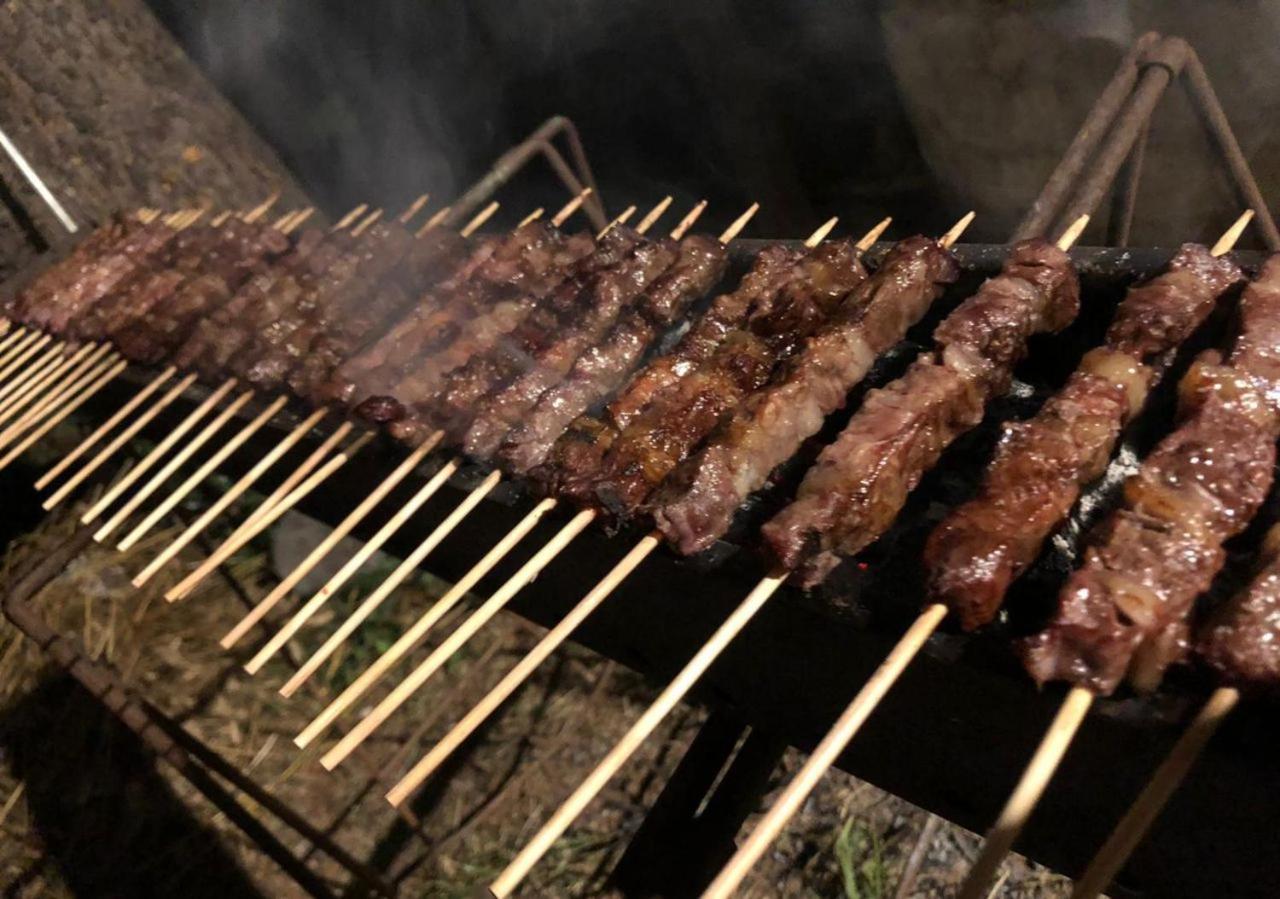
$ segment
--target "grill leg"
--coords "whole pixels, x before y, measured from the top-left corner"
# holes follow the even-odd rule
[[[613,872],[613,885],[629,898],[658,897],[669,899],[698,896],[735,850],[735,838],[747,817],[758,808],[772,773],[786,748],[786,742],[745,726],[730,714],[715,710],[702,727]]]

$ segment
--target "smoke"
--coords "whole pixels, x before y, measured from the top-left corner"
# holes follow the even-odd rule
[[[1002,240],[1036,196],[1131,40],[1149,28],[1187,36],[1200,52],[1266,193],[1280,188],[1275,72],[1280,63],[1280,3],[1270,0],[1211,5],[1189,0],[1074,0],[1064,3],[1009,4],[995,0],[890,0],[876,5],[824,0],[788,5],[729,0],[477,0],[467,3],[274,1],[206,4],[150,0],[159,15],[319,200],[335,213],[358,202],[398,205],[427,190],[441,198],[455,196],[485,172],[494,159],[552,114],[566,114],[578,124],[609,207],[651,204],[670,192],[684,208],[704,195],[711,203],[707,227],[728,221],[753,199],[763,204],[751,234],[798,236],[835,213],[854,231],[892,212],[895,234],[943,229],[967,208],[979,210],[972,238]],[[1174,243],[1209,232],[1233,213],[1234,200],[1192,111],[1176,88],[1162,104],[1150,144],[1134,239],[1144,243]],[[558,205],[564,193],[537,161],[500,195],[507,224],[537,205]]]

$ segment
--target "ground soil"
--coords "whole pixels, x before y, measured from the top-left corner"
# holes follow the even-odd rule
[[[539,638],[541,630],[506,612],[468,644],[366,744],[332,774],[318,765],[316,750],[298,751],[290,739],[370,662],[447,586],[427,576],[399,590],[388,611],[370,620],[349,646],[288,701],[276,693],[294,663],[388,572],[391,559],[370,564],[299,636],[286,653],[253,677],[239,667],[254,647],[224,653],[216,639],[276,582],[266,540],[252,545],[186,601],[170,605],[161,598],[164,589],[202,557],[198,546],[140,591],[128,581],[178,527],[177,521],[124,554],[98,545],[73,563],[38,598],[42,609],[60,630],[79,636],[91,655],[115,666],[139,692],[398,885],[401,896],[466,897],[494,876],[655,696],[659,685],[575,646],[547,662],[523,691],[399,814],[383,800],[384,791]],[[0,876],[7,896],[300,895],[275,865],[166,764],[156,765],[118,724],[6,621],[0,627]],[[942,896],[952,894],[975,855],[978,838],[846,774],[831,772],[747,882],[741,895],[753,897],[839,897]],[[535,869],[520,896],[615,897],[608,875],[702,721],[705,710],[681,706]],[[51,514],[9,546],[0,573],[4,580],[71,532],[76,508]],[[1004,867],[995,896],[1064,897],[1067,882],[1014,857]],[[312,862],[341,892],[348,880],[317,853]],[[772,776],[775,790],[804,759],[792,751]],[[413,656],[420,659],[462,614],[456,609]],[[899,882],[908,858],[919,845],[920,866],[909,884]],[[286,846],[306,851],[297,835],[284,835]]]

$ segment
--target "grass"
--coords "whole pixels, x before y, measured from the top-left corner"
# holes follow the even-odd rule
[[[833,849],[839,868],[845,899],[881,899],[889,895],[889,877],[884,856],[884,844],[879,834],[855,818],[849,818],[842,825],[836,835]]]

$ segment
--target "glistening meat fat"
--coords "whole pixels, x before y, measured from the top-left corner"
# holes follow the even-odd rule
[[[1038,238],[1016,244],[1000,275],[988,281],[939,325],[934,334],[935,349],[914,362],[903,378],[870,393],[837,440],[825,448],[805,477],[794,501],[764,526],[763,535],[777,559],[810,587],[820,582],[844,556],[852,555],[870,544],[892,523],[910,491],[954,439],[980,422],[988,400],[1008,389],[1014,365],[1025,355],[1027,340],[1033,333],[1058,331],[1074,319],[1079,307],[1079,283],[1067,253]]]
[[[977,496],[953,510],[930,534],[924,553],[931,599],[947,604],[967,630],[989,623],[999,611],[1010,584],[1033,563],[1048,536],[1065,521],[1085,485],[1102,474],[1117,445],[1122,429],[1144,404],[1150,388],[1161,375],[1173,352],[1205,321],[1219,297],[1244,278],[1239,268],[1227,258],[1214,258],[1204,246],[1187,243],[1176,254],[1163,274],[1130,290],[1117,309],[1103,345],[1087,354],[1066,384],[1030,421],[1008,423]]]
[[[767,304],[752,312],[742,327],[729,331],[709,358],[659,397],[623,429],[604,461],[594,489],[596,502],[618,519],[634,515],[656,486],[743,402],[767,384],[812,333],[844,308],[855,288],[866,281],[866,272],[859,260],[861,252],[851,239],[824,243],[807,253],[796,265],[797,276]]]
[[[713,289],[723,276],[727,265],[727,250],[717,239],[701,235],[692,235],[681,240],[678,255],[672,266],[660,276],[595,344],[581,351],[564,377],[540,395],[518,425],[505,435],[495,457],[507,469],[524,475],[543,463],[569,424],[615,393],[637,368],[650,346],[687,312],[692,303]]]
[[[610,447],[623,429],[648,409],[653,402],[681,382],[716,352],[728,334],[750,319],[752,314],[771,308],[774,299],[784,286],[798,277],[797,263],[805,251],[773,246],[761,251],[734,291],[717,296],[707,311],[692,325],[673,350],[653,360],[636,372],[606,408],[601,419],[585,414],[570,422],[557,437],[553,446],[530,474],[550,492],[583,502],[595,503],[594,489]]]
[[[805,340],[774,381],[738,406],[707,446],[678,468],[653,501],[655,520],[670,542],[685,554],[704,550],[728,530],[734,513],[750,494],[764,485],[771,471],[791,457],[820,428],[825,417],[844,405],[849,391],[864,378],[875,358],[897,343],[958,275],[959,270],[953,256],[936,242],[921,236],[897,242],[873,277],[857,287],[835,313]]]
[[[1068,580],[1059,595],[1057,609],[1047,628],[1022,643],[1024,663],[1036,681],[1065,680],[1103,695],[1113,692],[1127,676],[1141,690],[1155,687],[1169,664],[1185,654],[1189,615],[1196,600],[1225,563],[1224,541],[1241,532],[1255,515],[1272,482],[1280,424],[1280,257],[1271,257],[1241,299],[1241,331],[1226,365],[1212,352],[1197,361],[1180,386],[1181,424],[1156,447],[1125,486],[1122,504],[1098,530],[1085,552],[1083,565]]]
[[[1280,683],[1280,524],[1268,530],[1257,561],[1258,569],[1250,583],[1215,610],[1200,631],[1197,647],[1200,656],[1224,681],[1238,686],[1274,691]]]

